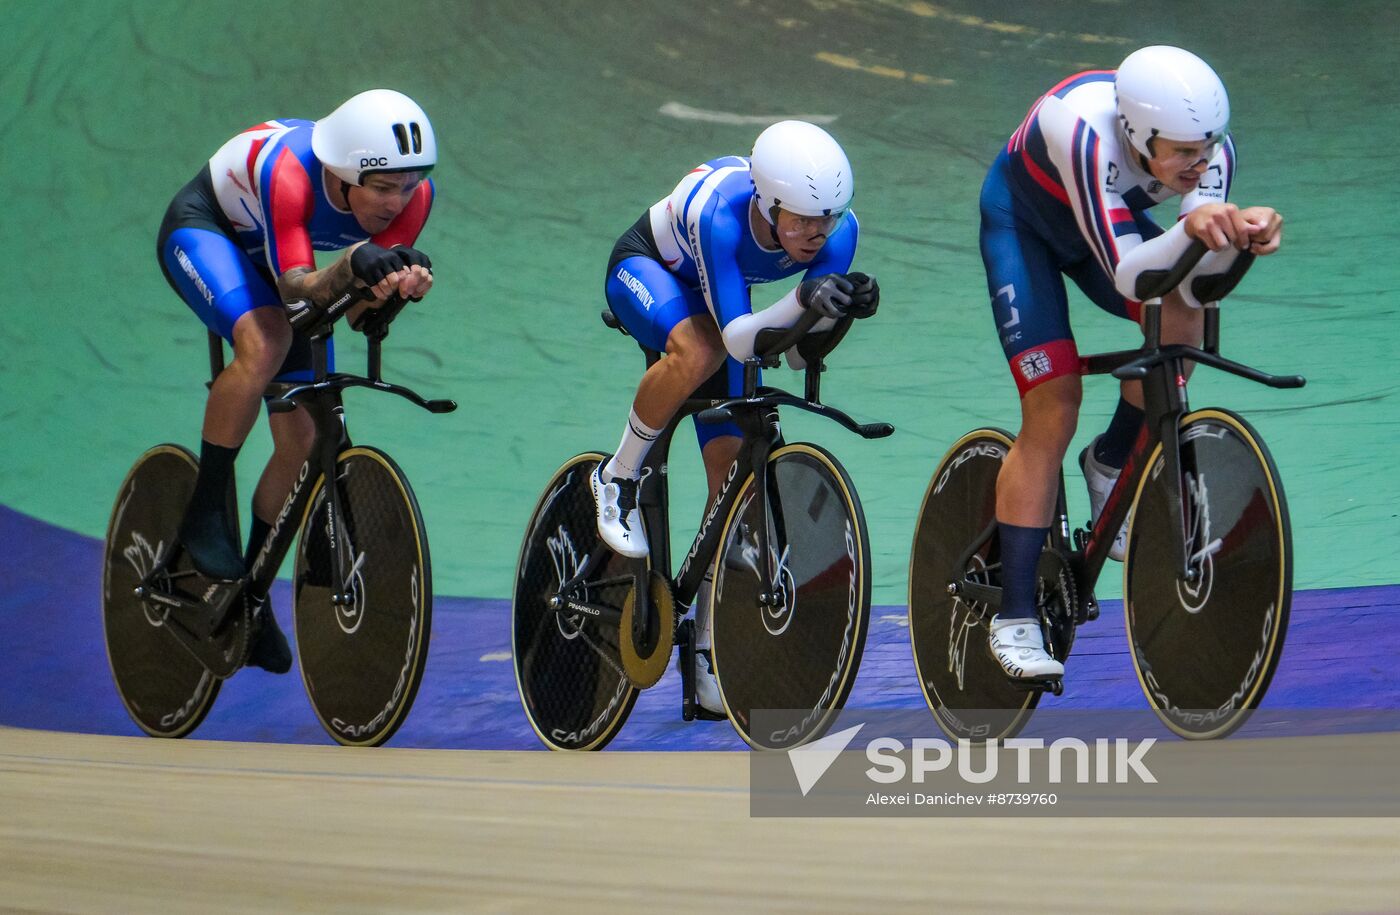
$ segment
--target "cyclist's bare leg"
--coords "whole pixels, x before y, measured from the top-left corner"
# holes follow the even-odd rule
[[[199,571],[216,578],[238,578],[244,573],[244,563],[231,534],[233,526],[225,508],[227,488],[237,454],[255,421],[262,392],[280,368],[291,345],[292,331],[281,308],[261,307],[244,314],[234,325],[234,357],[213,383],[205,410],[199,470],[195,487],[179,534]]]
[[[629,422],[629,429],[605,472],[605,480],[614,477],[637,478],[652,439],[666,426],[684,401],[720,367],[726,354],[717,326],[708,315],[691,316],[675,326],[668,336],[665,355],[647,369],[638,387],[632,410],[649,438],[640,438]]]
[[[1022,426],[998,475],[996,509],[1002,567],[1002,601],[989,637],[993,653],[1008,675],[1019,677],[1060,676],[1064,667],[1046,652],[1037,626],[1025,624],[1036,618],[1036,567],[1054,510],[1062,461],[1076,427],[1082,394],[1082,379],[1076,374],[1054,378],[1029,390],[1022,398]]]
[[[314,444],[316,432],[315,425],[307,410],[299,408],[293,412],[269,414],[269,422],[274,443],[274,450],[255,490],[253,504],[254,514],[265,520],[274,520]]]
[[[1082,379],[1077,374],[1058,377],[1032,388],[1022,399],[1022,425],[997,478],[996,514],[998,521],[1023,527],[1043,527],[1051,524],[1058,488],[1059,474],[1066,451],[1076,428],[1082,393]]]
[[[256,420],[263,392],[283,363],[292,343],[292,329],[280,307],[261,307],[244,314],[235,324],[233,334],[234,358],[217,377],[210,391],[203,424],[203,439],[226,448],[240,448]]]
[[[1203,335],[1204,310],[1188,306],[1180,294],[1174,291],[1163,298],[1161,316],[1161,344],[1178,344],[1199,345]],[[1144,404],[1141,382],[1137,380],[1126,380],[1120,383],[1121,396],[1130,403],[1141,409]],[[1185,364],[1185,375],[1189,378],[1195,363],[1188,360]]]
[[[709,315],[696,315],[681,321],[669,332],[665,354],[648,368],[639,384],[623,435],[612,457],[590,476],[590,486],[596,505],[599,534],[609,547],[625,557],[638,558],[647,555],[648,547],[637,509],[637,492],[646,455],[680,406],[721,364],[726,354],[718,329]]]
[[[675,326],[667,340],[666,355],[648,368],[639,385],[633,406],[640,418],[653,428],[664,428],[684,401],[721,366],[726,355],[722,339],[714,320],[706,315],[691,316]]]
[[[740,436],[724,435],[710,440],[702,450],[702,454],[709,491],[708,500],[711,504],[722,488],[730,467],[737,458],[742,442]]]

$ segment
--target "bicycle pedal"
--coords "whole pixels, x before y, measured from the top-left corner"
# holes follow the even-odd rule
[[[701,705],[696,701],[694,707],[695,711],[692,720],[713,721],[728,721],[728,716],[724,714],[712,712]]]
[[[1047,692],[1059,697],[1063,692],[1063,677],[1031,678],[1020,678],[1006,677],[1007,681],[1017,690],[1028,692],[1035,691]]]

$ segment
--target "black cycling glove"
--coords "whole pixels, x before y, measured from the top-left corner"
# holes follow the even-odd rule
[[[799,303],[806,309],[815,310],[825,317],[840,318],[846,314],[851,304],[851,294],[854,285],[842,274],[829,274],[803,281],[798,288]]]
[[[854,285],[850,296],[851,302],[847,312],[854,318],[859,319],[869,318],[874,315],[878,309],[880,292],[876,279],[863,273],[850,273],[845,276]]]
[[[354,277],[370,287],[375,286],[387,276],[402,269],[405,265],[400,253],[403,249],[399,248],[387,249],[371,242],[367,242],[353,251],[349,260]]]

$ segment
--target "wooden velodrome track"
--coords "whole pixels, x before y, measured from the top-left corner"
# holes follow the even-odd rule
[[[505,911],[639,909],[798,911],[1027,909],[1084,912],[1400,912],[1400,823],[1392,819],[752,819],[748,811],[748,762],[744,753],[631,753],[577,754],[343,748],[92,736],[0,728],[0,909],[22,911]],[[1259,753],[1284,752],[1275,740],[1258,740]]]

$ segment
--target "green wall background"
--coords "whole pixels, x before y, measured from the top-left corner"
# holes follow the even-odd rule
[[[462,403],[456,415],[435,418],[385,398],[349,395],[356,439],[390,449],[409,474],[424,506],[440,593],[506,596],[525,518],[551,470],[572,452],[614,447],[642,364],[638,351],[598,321],[604,263],[614,238],[697,161],[746,151],[767,119],[824,114],[854,163],[863,239],[857,265],[879,276],[885,295],[879,319],[860,325],[830,362],[825,398],[861,418],[894,421],[897,435],[871,444],[802,416],[789,418],[789,437],[823,440],[847,463],[866,507],[875,554],[876,602],[903,603],[913,519],[933,465],[962,430],[986,422],[1016,428],[1017,400],[991,324],[976,243],[976,197],[986,166],[1037,95],[1076,69],[1113,66],[1137,45],[1180,43],[1213,62],[1230,88],[1240,157],[1236,201],[1275,205],[1287,218],[1285,251],[1257,268],[1224,312],[1226,354],[1274,371],[1306,373],[1307,389],[1280,393],[1204,372],[1192,386],[1193,404],[1234,406],[1258,425],[1281,465],[1292,510],[1299,588],[1400,582],[1397,509],[1396,230],[1400,93],[1394,74],[1400,14],[1391,2],[1281,2],[1206,11],[1197,4],[1116,2],[709,1],[698,5],[636,2],[297,3],[8,3],[0,41],[1,245],[9,269],[0,354],[1,503],[88,535],[102,537],[115,488],[135,455],[158,440],[197,444],[207,366],[204,329],[164,283],[153,257],[155,231],[170,196],[232,133],[269,117],[320,117],[353,92],[383,84],[410,93],[431,113],[442,146],[437,206],[420,244],[435,260],[435,293],[396,325],[385,355],[387,376]],[[685,432],[672,462],[678,536],[687,539],[701,510],[698,459]],[[1132,346],[1135,332],[1071,293],[1081,350]],[[1105,424],[1116,394],[1106,382],[1089,386],[1076,450]],[[247,494],[270,444],[262,423],[240,459],[240,483]],[[362,349],[348,332],[339,340],[341,367],[357,367]],[[672,103],[725,115],[701,121],[665,114]],[[1078,474],[1069,481],[1075,518],[1088,517]],[[799,384],[785,368],[769,382]]]

